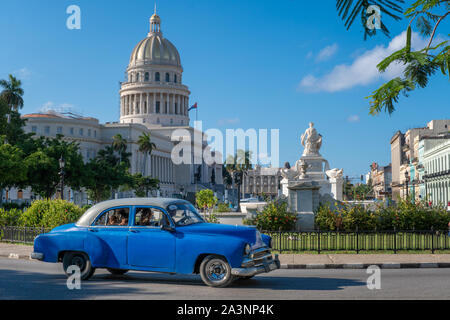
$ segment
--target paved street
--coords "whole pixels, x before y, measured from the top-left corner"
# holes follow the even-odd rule
[[[0,258],[0,299],[169,299],[182,299],[186,300],[207,299],[235,300],[244,299],[383,299],[450,299],[450,269],[415,269],[381,270],[381,290],[369,290],[365,284],[369,275],[363,270],[278,270],[268,275],[260,275],[251,280],[235,282],[231,287],[223,289],[210,288],[204,285],[199,276],[169,275],[164,274],[133,272],[121,277],[114,277],[104,270],[98,270],[92,279],[82,283],[82,290],[67,290],[65,277],[60,264],[49,264],[33,261]]]

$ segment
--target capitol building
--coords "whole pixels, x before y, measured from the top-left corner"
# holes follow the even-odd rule
[[[120,133],[127,142],[127,151],[132,154],[130,158],[132,174],[138,173],[160,179],[160,189],[154,195],[169,197],[184,197],[192,201],[196,191],[206,188],[214,189],[219,199],[223,199],[224,189],[222,179],[222,163],[208,165],[201,159],[195,159],[194,154],[202,155],[207,146],[206,142],[196,143],[192,142],[192,164],[175,165],[171,159],[171,151],[178,141],[172,141],[171,137],[174,130],[183,129],[194,137],[194,129],[189,124],[189,88],[183,82],[183,68],[178,50],[170,41],[163,37],[160,17],[155,13],[150,19],[150,28],[146,37],[136,45],[132,51],[125,75],[125,81],[121,83],[120,94],[120,118],[118,122],[101,124],[98,119],[53,111],[42,112],[24,115],[26,122],[25,131],[39,136],[54,137],[60,133],[66,141],[75,141],[79,143],[81,153],[85,161],[95,158],[99,150],[111,144],[115,135]],[[144,133],[150,133],[152,142],[157,145],[146,162],[144,153],[139,152],[138,138]],[[37,198],[29,190],[11,190],[4,196],[4,200],[28,201]],[[86,193],[65,188],[63,197],[79,204],[86,204],[88,201]],[[116,198],[133,196],[132,191],[116,194]]]

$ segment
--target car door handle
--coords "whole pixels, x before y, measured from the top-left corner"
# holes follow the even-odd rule
[[[140,233],[138,232],[140,231],[136,230],[131,229],[130,232],[135,233]]]
[[[98,230],[96,229],[89,229],[90,232],[98,232]]]

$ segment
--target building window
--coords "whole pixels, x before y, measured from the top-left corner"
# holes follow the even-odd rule
[[[166,79],[165,78],[166,82],[170,82],[170,77],[169,73],[166,73],[165,77]]]
[[[158,72],[156,72],[155,77],[155,81],[160,81],[160,73]]]
[[[50,132],[50,127],[49,126],[45,126],[44,130],[45,134],[49,134]]]
[[[177,103],[174,104],[175,108],[175,114],[179,114],[178,110],[178,106]]]
[[[83,128],[80,128],[79,131],[79,135],[82,136],[84,135],[84,131]]]
[[[63,128],[61,127],[57,127],[57,134],[62,134]]]
[[[177,83],[177,76],[175,73],[174,78],[174,83]]]
[[[36,126],[32,126],[31,132],[32,131],[34,133],[38,132],[37,131],[37,127]]]
[[[160,113],[160,103],[158,100],[156,103],[156,113]]]
[[[164,113],[167,114],[168,112],[168,104],[169,103],[165,102],[165,106]]]
[[[139,73],[136,73],[136,82],[139,82]]]
[[[173,124],[173,119],[170,119],[170,124]]]
[[[149,81],[149,74],[147,71],[145,74],[145,81]]]
[[[131,73],[129,77],[129,82],[133,82],[133,76]]]
[[[94,137],[96,138],[97,137],[97,133],[95,129],[94,131]]]
[[[73,135],[74,135],[74,128],[70,128],[70,134]]]
[[[88,137],[91,137],[91,129],[88,129]]]

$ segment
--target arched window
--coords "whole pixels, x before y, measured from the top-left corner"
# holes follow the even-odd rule
[[[174,78],[174,83],[177,83],[177,76],[175,73]]]
[[[149,81],[149,74],[147,71],[145,74],[145,81]]]
[[[169,73],[166,73],[165,77],[166,79],[165,78],[166,82],[170,82],[170,77]]]
[[[139,73],[136,73],[136,82],[139,82]]]
[[[131,73],[129,76],[129,82],[133,82],[133,76]]]
[[[158,72],[156,72],[155,77],[155,81],[160,81],[160,73]]]

